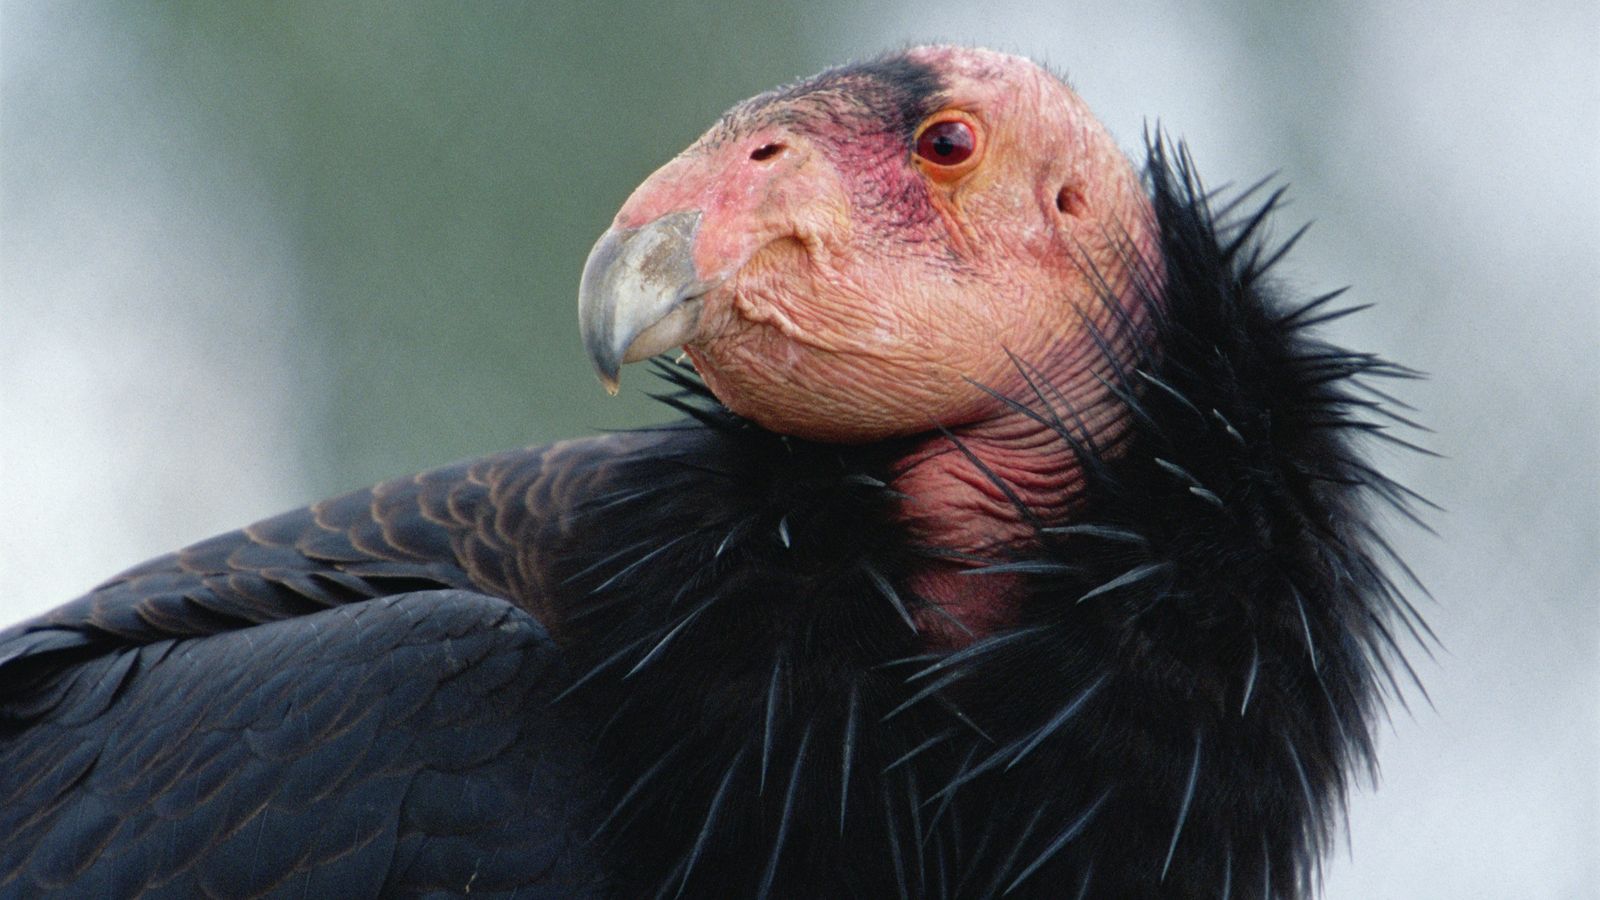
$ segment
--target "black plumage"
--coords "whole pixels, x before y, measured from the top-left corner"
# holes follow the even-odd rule
[[[1420,499],[1370,466],[1359,451],[1393,405],[1371,382],[1413,372],[1318,340],[1313,329],[1336,314],[1326,298],[1290,301],[1268,276],[1281,251],[1260,238],[1278,195],[1249,213],[1241,195],[1215,213],[1187,158],[1154,140],[1147,171],[1167,269],[1150,326],[1102,336],[1129,426],[1116,447],[1097,446],[1050,383],[1009,400],[1070,444],[1085,474],[1072,525],[1040,528],[1038,553],[992,560],[966,577],[1022,573],[1029,581],[1019,623],[955,651],[928,651],[918,639],[907,575],[936,548],[917,547],[895,522],[898,442],[838,447],[774,435],[724,410],[685,368],[661,367],[684,421],[658,429],[503,454],[400,480],[265,521],[138,567],[53,613],[0,635],[0,894],[169,892],[456,893],[562,896],[1300,896],[1309,892],[1353,773],[1370,765],[1379,698],[1409,676],[1395,632],[1427,630],[1385,570],[1387,546],[1371,525],[1374,504],[1409,511]]]
[[[549,705],[559,653],[540,624],[502,600],[465,591],[430,591],[365,600],[207,637],[105,645],[92,654],[28,652],[6,663],[4,760],[5,840],[0,855],[6,896],[34,896],[56,889],[75,896],[120,897],[151,891],[164,894],[231,896],[273,891],[322,896],[523,888],[522,896],[574,897],[595,882],[594,861],[571,836],[587,779],[582,726]]]

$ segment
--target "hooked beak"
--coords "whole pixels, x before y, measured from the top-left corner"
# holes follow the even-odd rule
[[[620,366],[650,357],[693,340],[698,330],[702,295],[715,284],[698,279],[693,259],[694,241],[703,215],[697,209],[668,214],[636,228],[611,228],[598,239],[585,264],[579,288],[579,314],[582,339],[604,387],[613,395],[618,391]]]

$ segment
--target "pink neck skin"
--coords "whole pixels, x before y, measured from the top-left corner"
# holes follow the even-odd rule
[[[1014,624],[1023,587],[1022,575],[980,574],[971,571],[1038,547],[1037,528],[1064,524],[1070,517],[1082,478],[1081,467],[1068,442],[1050,425],[1058,415],[1080,442],[1086,434],[1100,454],[1114,453],[1125,426],[1126,411],[1095,376],[1114,378],[1099,349],[1085,339],[1072,352],[1057,355],[1052,370],[1077,373],[1071,378],[1033,376],[1049,401],[1048,407],[1021,376],[996,389],[1037,413],[1043,422],[996,401],[996,414],[950,430],[967,452],[943,434],[928,439],[905,456],[893,488],[907,495],[899,517],[917,543],[932,549],[979,559],[932,559],[909,579],[912,591],[940,608],[915,611],[914,620],[931,649],[954,649]],[[1027,517],[985,471],[999,478],[1028,511]],[[1063,402],[1063,397],[1077,413],[1074,419]],[[1120,356],[1129,356],[1123,345],[1117,347]]]

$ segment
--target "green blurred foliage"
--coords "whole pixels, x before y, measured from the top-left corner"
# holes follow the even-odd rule
[[[154,52],[157,82],[221,139],[221,147],[255,165],[286,209],[305,309],[285,311],[286,328],[298,317],[306,339],[300,359],[307,388],[305,463],[315,493],[338,490],[468,455],[662,418],[667,414],[645,396],[652,378],[630,370],[622,397],[607,399],[594,379],[577,339],[574,291],[586,252],[635,184],[695,138],[725,108],[744,97],[814,70],[831,59],[797,38],[830,13],[828,4],[667,3],[409,4],[379,2],[223,4],[197,2],[123,10],[127,38]]]

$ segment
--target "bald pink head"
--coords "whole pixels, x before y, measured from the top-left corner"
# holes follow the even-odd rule
[[[861,441],[969,424],[996,412],[994,400],[972,383],[1004,388],[1018,381],[1008,351],[1047,370],[1088,343],[1087,324],[1112,320],[1105,303],[1141,272],[1155,272],[1151,214],[1135,171],[1075,93],[1060,79],[1026,59],[983,50],[940,46],[919,48],[872,63],[842,68],[739,104],[692,146],[641,184],[617,215],[614,230],[638,229],[687,210],[699,215],[687,256],[696,286],[697,322],[682,335],[686,349],[716,395],[732,409],[774,430],[824,440]],[[928,135],[937,126],[967,145],[942,158]]]

